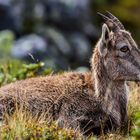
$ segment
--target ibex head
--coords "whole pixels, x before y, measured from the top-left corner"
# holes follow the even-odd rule
[[[102,33],[101,38],[99,42],[100,43],[98,47],[99,54],[104,58],[104,65],[110,78],[114,80],[117,80],[140,81],[140,51],[137,46],[137,45],[131,36],[131,34],[127,31],[125,29],[121,22],[113,15],[110,13],[108,11],[106,15],[100,14],[103,18],[105,21],[105,22],[102,27]]]

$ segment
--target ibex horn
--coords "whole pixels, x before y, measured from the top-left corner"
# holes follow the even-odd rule
[[[98,12],[98,16],[99,14],[105,21],[105,22],[112,31],[116,32],[121,29],[122,30],[124,30],[124,27],[120,21],[113,15],[109,12],[106,12],[106,15],[104,15]]]

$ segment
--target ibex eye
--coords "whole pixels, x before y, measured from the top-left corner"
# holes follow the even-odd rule
[[[120,51],[125,52],[129,51],[129,49],[127,45],[125,46],[123,46],[120,50]]]

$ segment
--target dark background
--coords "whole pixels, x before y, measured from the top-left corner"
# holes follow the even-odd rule
[[[101,18],[97,14],[97,12],[105,13],[105,11],[109,11],[119,18],[124,25],[132,34],[138,44],[140,44],[140,4],[139,0],[0,0],[0,57],[5,60],[10,59],[10,60],[15,59],[28,63],[37,63],[41,61],[45,63],[45,69],[50,67],[56,71],[61,70],[77,70],[84,71],[88,70],[89,66],[89,59],[92,53],[93,48],[97,41],[100,36],[102,22]]]

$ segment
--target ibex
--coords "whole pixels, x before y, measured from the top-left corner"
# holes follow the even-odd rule
[[[113,130],[114,131],[126,124],[128,120],[127,112],[128,96],[128,89],[125,81],[140,81],[140,51],[137,46],[130,33],[126,31],[124,27],[121,23],[115,16],[108,12],[104,15],[100,14],[104,19],[105,22],[102,27],[102,32],[101,37],[98,42],[94,50],[93,55],[91,59],[91,71],[86,73],[70,72],[59,75],[49,75],[51,76],[33,78],[15,82],[0,88],[0,112],[2,116],[6,112],[14,111],[15,107],[15,99],[18,103],[18,105],[23,104],[34,114],[44,112],[46,112],[51,119],[57,121],[59,125],[64,126],[70,127],[75,129],[79,129],[83,134],[87,135],[92,133],[95,134],[100,134],[101,131],[105,133]]]

